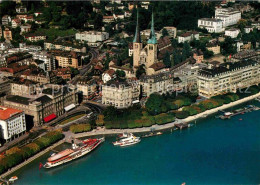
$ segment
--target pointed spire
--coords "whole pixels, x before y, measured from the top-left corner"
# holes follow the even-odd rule
[[[152,11],[152,15],[151,28],[150,39],[148,40],[148,44],[156,44],[157,42],[157,40],[154,28],[154,14]]]
[[[133,42],[136,43],[141,43],[141,39],[139,27],[139,11],[137,7],[137,20],[136,29],[135,36]]]

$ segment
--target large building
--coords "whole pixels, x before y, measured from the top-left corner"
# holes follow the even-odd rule
[[[76,89],[74,88],[65,87],[55,88],[56,86],[50,85],[48,88],[46,85],[44,89],[40,89],[37,95],[29,96],[30,95],[25,96],[11,95],[6,97],[4,101],[4,106],[17,109],[23,110],[26,115],[33,117],[34,125],[40,125],[44,123],[48,122],[59,116],[63,115],[71,107],[75,107],[78,103],[78,95]]]
[[[31,52],[32,55],[34,60],[39,60],[43,61],[46,67],[47,71],[51,71],[56,69],[56,64],[55,57],[49,53],[45,51],[41,51],[37,52]]]
[[[155,33],[154,24],[154,17],[152,13],[152,17],[151,28],[150,37],[148,41],[147,40],[147,45],[143,47],[143,44],[141,40],[141,37],[139,29],[139,23],[138,16],[139,18],[139,13],[137,13],[137,20],[136,31],[135,36],[133,42],[133,67],[135,72],[137,70],[139,66],[144,65],[147,73],[147,75],[152,75],[156,72],[155,71],[153,68],[156,63],[161,63],[163,66],[163,63],[159,61],[157,56],[158,50],[158,45],[157,38]]]
[[[182,43],[189,42],[195,39],[195,40],[199,40],[199,33],[195,31],[192,31],[184,33],[179,36],[178,37],[178,43]]]
[[[234,28],[230,28],[232,29],[225,30],[225,36],[228,36],[232,38],[235,38],[239,35],[240,31],[241,30]]]
[[[86,47],[80,44],[74,44],[70,42],[44,42],[44,49],[47,50],[56,50],[69,51],[86,53]]]
[[[120,109],[123,108],[127,108],[134,104],[139,102],[140,87],[139,84],[133,84],[135,83],[130,84],[127,82],[122,82],[110,81],[103,85],[102,86],[102,104],[109,105],[111,105],[115,107]]]
[[[241,12],[237,10],[235,10],[231,8],[216,8],[215,13],[215,18],[217,19],[221,19],[223,22],[223,27],[225,27],[233,25],[237,23],[241,18]]]
[[[199,28],[203,28],[208,29],[206,30],[210,33],[219,33],[223,31],[224,31],[223,26],[223,21],[221,19],[207,18],[200,18],[202,19],[198,19],[198,26]]]
[[[78,53],[74,52],[70,52],[62,51],[62,52],[57,50],[55,51],[53,51],[52,54],[54,55],[59,67],[65,68],[69,67],[78,68],[82,67],[82,59],[80,55]]]
[[[235,92],[239,89],[245,88],[250,86],[260,84],[260,65],[259,61],[253,60],[246,60],[233,63],[226,63],[221,65],[217,67],[213,67],[205,68],[199,71],[198,76],[198,87],[199,95],[204,97],[209,98],[213,96],[224,94],[228,92]]]
[[[105,32],[90,31],[86,31],[84,32],[76,33],[75,38],[76,36],[76,40],[85,41],[90,45],[93,43],[100,42],[107,40],[109,37],[109,33]]]
[[[23,111],[16,109],[0,106],[0,138],[6,141],[10,141],[15,138],[20,136],[20,135],[24,134],[26,130],[26,126],[25,115]]]
[[[165,72],[163,73],[152,75],[147,75],[141,76],[140,80],[141,90],[142,96],[147,97],[154,93],[165,94],[168,92],[170,92],[174,91],[174,78],[173,73],[169,72]]]

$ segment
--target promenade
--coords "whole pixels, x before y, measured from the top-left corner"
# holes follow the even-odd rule
[[[193,121],[197,119],[202,118],[211,114],[217,113],[218,111],[227,109],[240,104],[247,102],[256,98],[260,96],[260,92],[256,94],[233,102],[229,103],[213,109],[208,110],[199,114],[192,116],[190,116],[184,119],[176,119],[174,122],[162,125],[154,125],[150,127],[139,128],[129,129],[107,129],[103,128],[98,130],[97,129],[93,130],[90,132],[75,134],[71,134],[70,137],[78,138],[91,136],[100,135],[109,135],[122,133],[124,132],[133,133],[148,132],[152,130],[158,131],[168,129],[173,127],[178,123],[187,123]]]

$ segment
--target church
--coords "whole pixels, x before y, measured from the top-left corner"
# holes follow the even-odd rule
[[[135,73],[139,66],[143,65],[145,66],[146,74],[149,75],[153,75],[165,71],[165,67],[164,63],[158,60],[158,43],[155,32],[154,27],[154,16],[152,12],[152,16],[151,29],[150,37],[148,41],[146,46],[143,45],[141,38],[139,27],[139,12],[137,12],[137,20],[135,36],[133,42],[133,71],[134,69]]]

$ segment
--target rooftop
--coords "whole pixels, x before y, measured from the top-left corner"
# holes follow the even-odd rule
[[[1,106],[0,107],[0,120],[6,120],[13,116],[13,115],[23,112],[23,111],[17,109],[9,108]]]

